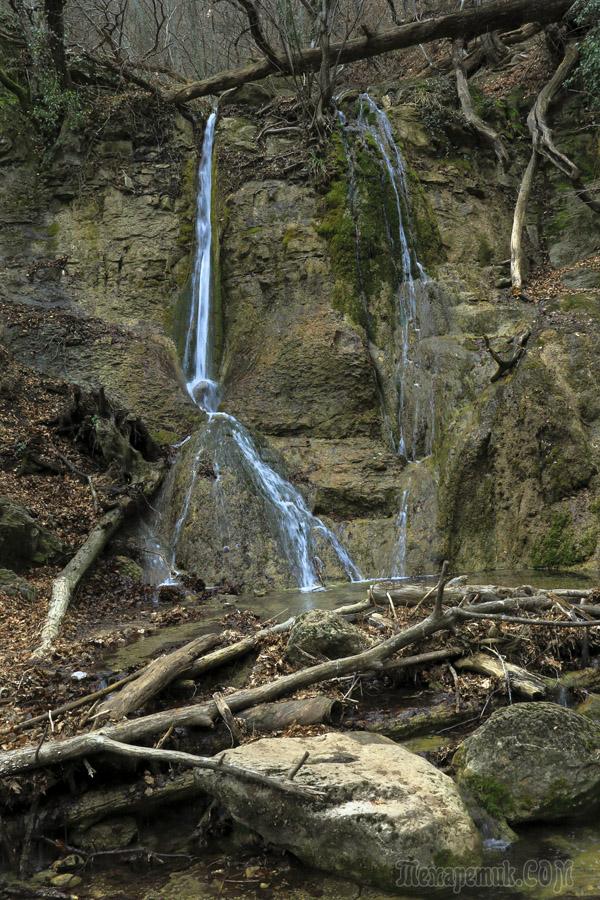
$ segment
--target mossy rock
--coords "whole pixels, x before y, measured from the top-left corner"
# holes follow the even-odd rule
[[[534,568],[547,569],[558,569],[571,567],[584,562],[591,557],[596,548],[598,537],[598,527],[594,525],[580,531],[576,530],[569,512],[563,511],[555,514],[549,527],[545,534],[537,540],[532,549],[531,561]]]
[[[334,612],[315,609],[298,616],[291,631],[286,650],[286,656],[290,661],[303,665],[322,658],[335,659],[353,655],[370,647],[370,641],[365,633]]]
[[[45,565],[55,560],[63,551],[63,546],[59,540],[31,517],[26,509],[5,497],[0,497],[0,566],[20,571],[26,570],[33,565]]]
[[[489,720],[461,744],[454,757],[458,783],[471,793],[490,814],[513,823],[536,821],[556,821],[587,815],[600,804],[600,725],[571,710],[555,704],[543,703],[520,703],[493,713]]]
[[[121,576],[128,579],[133,582],[140,582],[143,580],[144,574],[143,568],[131,558],[126,556],[116,556],[113,561],[113,563]]]
[[[34,586],[11,570],[3,568],[0,571],[0,593],[13,597],[18,597],[30,601],[34,600],[36,595],[36,590]]]

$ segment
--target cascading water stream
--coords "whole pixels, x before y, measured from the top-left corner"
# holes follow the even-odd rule
[[[428,303],[427,290],[429,279],[416,253],[413,225],[410,212],[411,204],[406,165],[394,138],[390,122],[386,114],[367,93],[359,96],[360,107],[357,119],[352,123],[342,122],[347,132],[358,134],[369,149],[366,137],[377,148],[376,156],[386,183],[390,185],[396,211],[397,229],[392,230],[391,224],[386,222],[392,253],[399,251],[400,276],[396,291],[397,303],[399,345],[397,351],[398,438],[397,451],[409,461],[421,459],[432,452],[435,423],[435,404],[431,381],[416,362],[414,352],[422,337],[423,323],[427,316]],[[415,394],[415,399],[409,409],[408,393]],[[408,387],[418,389],[409,392]]]
[[[409,489],[405,488],[402,495],[400,510],[397,519],[398,538],[397,543],[397,551],[392,574],[393,577],[404,577],[406,573],[407,532],[408,524],[408,511]]]
[[[432,453],[436,414],[432,372],[426,371],[419,357],[419,345],[423,337],[429,314],[428,277],[416,254],[414,231],[411,215],[411,204],[406,165],[394,138],[392,128],[386,114],[367,93],[360,95],[358,116],[354,122],[348,122],[343,113],[338,116],[344,132],[357,135],[362,141],[363,145],[378,161],[384,183],[390,186],[396,212],[397,228],[385,218],[391,253],[399,255],[399,280],[396,288],[397,306],[397,335],[395,380],[397,401],[397,451],[410,463],[419,461]],[[397,544],[393,575],[404,576],[406,572],[409,488],[403,491],[397,522]],[[355,175],[345,134],[344,139],[349,163],[351,188],[355,192]],[[357,242],[360,240],[360,228],[356,225]],[[349,200],[351,207],[355,201],[350,191]]]
[[[210,331],[212,257],[212,220],[211,215],[212,193],[212,159],[217,113],[213,110],[206,123],[198,174],[198,195],[195,227],[196,239],[196,252],[192,277],[192,293],[184,356],[184,371],[188,377],[187,390],[194,401],[207,412],[216,411],[218,404],[218,384],[209,377],[211,365],[210,351],[211,347]]]
[[[312,515],[300,493],[262,459],[248,430],[231,415],[217,411],[219,403],[219,383],[212,378],[211,306],[212,244],[211,207],[212,203],[212,159],[217,112],[212,112],[206,124],[198,175],[198,194],[196,218],[196,232],[197,246],[192,279],[192,295],[185,346],[184,363],[188,392],[194,401],[209,417],[205,438],[209,438],[211,429],[220,428],[219,443],[229,441],[237,450],[238,459],[246,474],[269,508],[268,520],[275,540],[288,563],[302,590],[317,590],[323,587],[316,565],[316,536],[320,536],[333,551],[348,579],[355,581],[362,580],[362,575],[334,533],[318,518]],[[177,575],[176,556],[179,540],[190,510],[195,483],[206,447],[203,440],[199,439],[189,471],[189,477],[183,501],[169,541],[168,561],[170,570],[169,582]],[[215,483],[218,490],[221,466],[215,457],[213,461],[219,476]]]

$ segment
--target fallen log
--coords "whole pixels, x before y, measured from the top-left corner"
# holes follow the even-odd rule
[[[265,702],[270,702],[317,683],[360,672],[379,668],[382,663],[401,650],[438,632],[454,628],[459,621],[479,614],[500,616],[508,611],[538,609],[548,603],[544,599],[530,597],[517,600],[509,599],[477,604],[476,613],[473,607],[454,607],[440,614],[434,612],[425,619],[380,643],[353,656],[324,662],[279,678],[260,686],[238,691],[227,696],[228,706],[234,714]],[[92,736],[106,737],[121,742],[139,740],[164,731],[171,727],[212,727],[219,712],[214,700],[182,708],[170,709],[104,728]],[[0,775],[12,775],[49,765],[80,758],[101,750],[101,745],[89,741],[90,735],[82,735],[0,753]],[[573,623],[560,623],[574,628]]]
[[[510,694],[511,691],[529,700],[540,700],[546,697],[549,691],[556,686],[556,680],[542,676],[534,675],[519,667],[496,656],[482,652],[457,660],[454,664],[456,669],[462,671],[471,671],[496,678],[506,683]]]
[[[359,720],[362,728],[367,731],[378,733],[397,741],[402,741],[421,736],[432,735],[474,719],[479,719],[482,715],[484,704],[480,702],[470,702],[457,709],[454,700],[440,703],[430,707],[421,707],[409,708],[394,714],[384,714],[376,720],[370,721]]]
[[[476,597],[485,602],[508,598],[516,598],[528,596],[546,596],[548,592],[535,590],[535,595],[533,589],[526,586],[511,588],[495,585],[460,583],[453,584],[454,579],[446,585],[444,592],[444,601],[447,605],[460,602],[466,597]],[[380,583],[372,585],[369,591],[374,603],[384,605],[389,605],[389,597],[395,605],[412,606],[420,605],[426,597],[435,593],[436,586],[431,587],[424,597],[423,593],[426,587],[421,583],[416,582],[397,586]]]
[[[148,813],[160,806],[187,802],[205,795],[205,791],[197,782],[192,771],[188,771],[150,786],[144,778],[126,785],[89,791],[78,796],[49,803],[39,813],[35,826],[35,833],[50,832],[57,829],[80,827],[87,828],[107,817],[123,814]],[[26,827],[24,815],[3,819],[3,838],[18,846]]]
[[[386,661],[382,665],[377,671],[378,673],[392,674],[407,668],[422,666],[432,663],[436,664],[446,660],[455,658],[461,655],[463,651],[460,647],[449,647],[441,650],[425,652],[418,655],[399,658]]]
[[[219,643],[221,639],[213,635],[203,638],[207,642],[202,646],[202,640],[198,639],[149,664],[139,675],[137,679],[124,690],[112,697],[100,707],[94,717],[98,719],[107,718],[117,721],[139,708],[168,684],[183,674],[188,679],[196,679],[207,672],[219,667],[230,664],[256,649],[265,638],[284,633],[290,630],[295,621],[295,616],[283,622],[260,630],[249,636],[211,653],[203,653],[213,645]],[[335,611],[340,615],[352,617],[368,611],[372,606],[370,599],[353,604],[340,607]]]
[[[186,671],[186,677],[196,679],[201,675],[211,670],[231,663],[256,649],[264,639],[270,636],[280,634],[290,630],[295,619],[291,618],[282,623],[262,629],[247,637],[227,646],[214,651],[203,656],[193,662]]]
[[[50,648],[59,631],[63,619],[75,591],[81,580],[125,519],[137,506],[141,498],[148,499],[157,490],[164,473],[164,467],[156,465],[150,468],[149,473],[144,482],[137,485],[138,490],[125,498],[115,507],[107,512],[96,524],[81,547],[53,582],[52,593],[49,608],[42,631],[40,645],[32,652],[34,657],[43,656]]]
[[[342,716],[342,704],[338,701],[324,695],[319,695],[311,698],[266,703],[240,713],[239,717],[249,732],[265,732],[282,731],[294,725],[306,726],[326,723],[340,724]]]
[[[542,5],[536,0],[508,0],[508,2],[494,2],[479,8],[415,22],[379,32],[369,32],[366,36],[354,40],[329,43],[329,65],[334,66],[369,58],[394,50],[415,46],[439,39],[472,38],[489,31],[513,29],[530,22],[544,23],[559,20],[572,5],[572,0],[546,0]],[[278,54],[243,67],[220,72],[201,81],[191,83],[168,94],[165,99],[178,103],[186,103],[195,98],[218,94],[246,83],[264,79],[273,74],[300,76],[306,72],[319,70],[322,63],[322,49],[318,46],[304,48],[291,55]]]
[[[297,617],[290,617],[286,621],[260,630],[239,641],[203,656],[190,665],[186,672],[186,677],[196,679],[203,674],[214,669],[231,663],[256,649],[266,638],[289,632],[294,624]],[[370,610],[373,604],[370,599],[353,604],[342,606],[334,610],[337,614],[350,617],[357,616]]]
[[[197,657],[221,642],[222,636],[215,634],[209,634],[200,636],[174,651],[152,661],[131,681],[103,702],[94,715],[94,719],[109,718],[116,721],[124,717],[129,713],[144,706],[148,701],[189,668]]]

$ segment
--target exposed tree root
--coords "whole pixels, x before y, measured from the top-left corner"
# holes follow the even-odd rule
[[[570,159],[557,148],[547,121],[548,111],[563,83],[573,70],[579,58],[579,49],[575,42],[567,45],[563,59],[552,77],[540,92],[528,116],[527,122],[532,139],[532,154],[521,184],[514,214],[511,241],[511,278],[514,292],[521,293],[525,279],[523,249],[523,229],[526,212],[540,156],[548,160],[572,181],[577,195],[594,213],[600,213],[600,202],[593,197],[582,181],[580,169]]]
[[[481,118],[474,109],[464,64],[465,48],[465,42],[463,38],[458,38],[453,45],[453,58],[456,80],[457,90],[463,114],[466,120],[483,141],[492,148],[500,164],[504,166],[508,161],[508,152],[498,133]]]
[[[498,366],[497,371],[492,376],[490,380],[493,383],[504,377],[516,367],[526,352],[526,346],[530,337],[531,333],[528,329],[522,334],[518,340],[516,350],[509,359],[504,359],[492,348],[491,343],[487,335],[483,335],[486,348]]]

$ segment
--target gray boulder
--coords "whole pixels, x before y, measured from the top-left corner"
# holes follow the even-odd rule
[[[285,654],[291,662],[301,665],[306,665],[316,660],[341,658],[355,654],[371,646],[371,642],[366,634],[339,615],[333,612],[315,609],[298,616],[291,630]]]
[[[477,799],[488,812],[511,823],[534,821],[554,821],[587,814],[600,803],[600,724],[573,711],[551,702],[520,703],[493,713],[489,720],[461,744],[454,757],[458,783]]]
[[[295,783],[323,791],[323,799],[308,800],[265,787],[198,769],[196,774],[201,786],[218,798],[234,820],[258,833],[266,842],[287,849],[306,864],[348,878],[387,889],[397,888],[401,863],[408,867],[478,863],[480,850],[480,836],[453,781],[421,757],[383,737],[357,732],[293,738],[266,738],[225,752],[225,761],[265,774],[283,776],[306,750],[311,755],[295,777]]]

